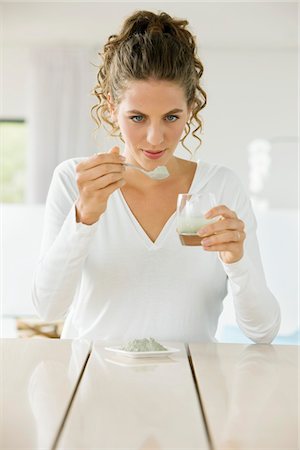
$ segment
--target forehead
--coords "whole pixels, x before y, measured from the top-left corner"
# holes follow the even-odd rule
[[[166,110],[166,111],[178,108],[184,109],[186,106],[186,101],[183,88],[177,83],[163,80],[136,80],[128,82],[127,86],[122,96],[120,107],[135,109],[143,109],[148,108],[152,110]]]

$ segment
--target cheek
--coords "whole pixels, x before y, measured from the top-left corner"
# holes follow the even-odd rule
[[[123,128],[122,134],[128,142],[133,142],[131,143],[137,142],[142,138],[143,134],[140,130],[130,125]]]
[[[184,124],[180,123],[177,123],[176,126],[174,126],[171,132],[174,139],[175,140],[179,140],[181,137],[184,131],[185,127],[185,122]]]
[[[127,138],[127,140],[133,140],[138,136],[138,132],[137,128],[132,125],[135,125],[131,123],[124,120],[119,120],[119,125],[122,136]]]

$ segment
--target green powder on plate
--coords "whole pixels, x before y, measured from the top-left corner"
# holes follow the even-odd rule
[[[136,352],[157,351],[164,351],[168,350],[153,338],[151,336],[148,340],[147,338],[141,339],[136,339],[127,343],[126,345],[120,348],[120,350],[122,350],[132,352]]]

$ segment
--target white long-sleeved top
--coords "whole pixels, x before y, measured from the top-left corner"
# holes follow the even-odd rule
[[[244,256],[238,262],[230,264],[223,263],[217,252],[207,252],[198,246],[182,246],[176,230],[176,214],[171,215],[154,244],[150,239],[132,213],[119,189],[110,196],[106,211],[94,225],[87,225],[76,222],[75,203],[78,197],[75,167],[83,158],[75,158],[62,162],[55,170],[46,201],[44,229],[40,258],[35,272],[32,291],[33,301],[39,316],[45,320],[65,319],[62,338],[86,338],[91,340],[120,341],[151,336],[160,340],[191,342],[196,341],[214,341],[218,322],[228,285],[232,293],[237,322],[245,335],[255,342],[270,343],[276,335],[280,325],[280,312],[279,305],[266,284],[256,236],[256,222],[249,199],[238,177],[228,168],[199,161],[189,192],[214,192],[218,204],[224,204],[237,213],[238,217],[244,221],[247,236],[244,245]]]

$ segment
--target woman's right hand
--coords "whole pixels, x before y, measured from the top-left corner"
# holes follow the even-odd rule
[[[99,153],[92,156],[81,162],[76,166],[77,180],[77,184],[79,191],[79,197],[76,203],[76,221],[89,225],[96,223],[106,209],[109,196],[117,189],[121,187],[125,184],[124,175],[125,168],[123,165],[125,158],[119,154],[119,147],[114,147],[107,153]]]

